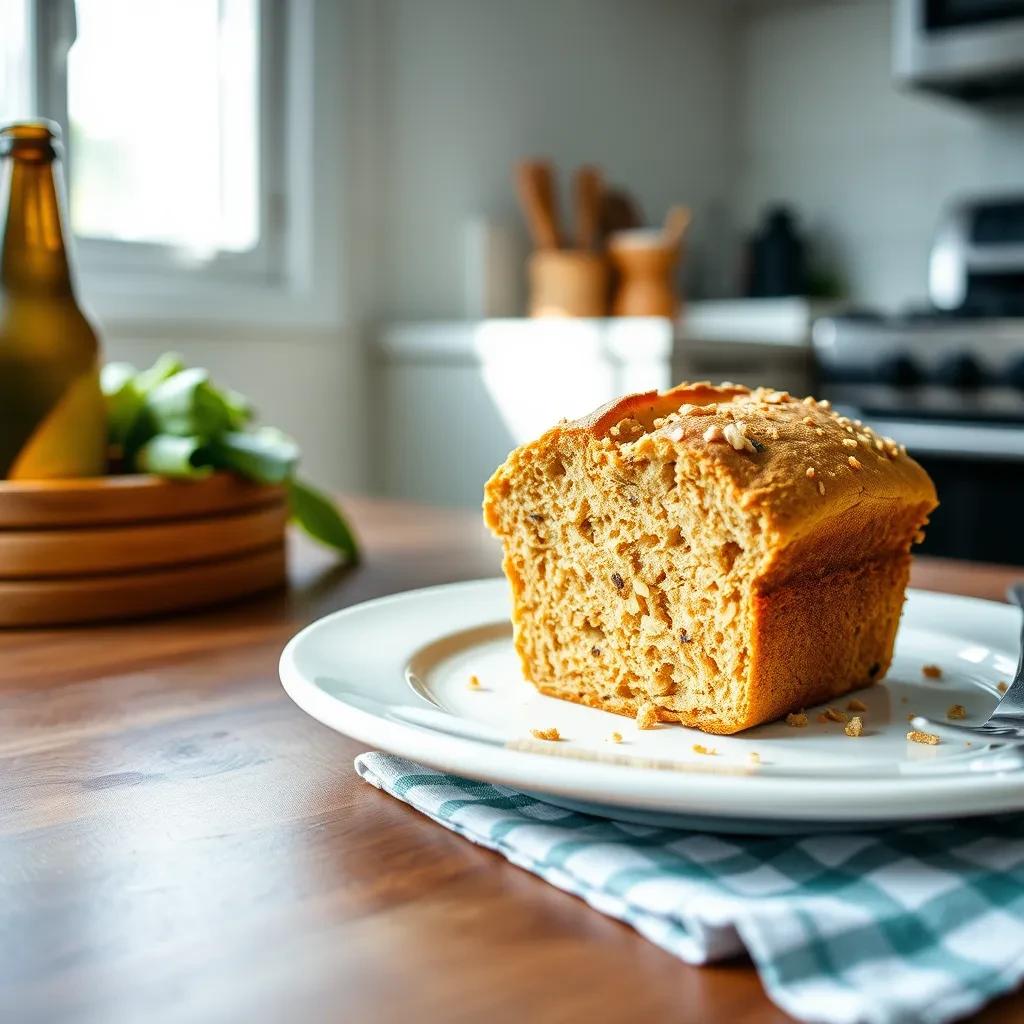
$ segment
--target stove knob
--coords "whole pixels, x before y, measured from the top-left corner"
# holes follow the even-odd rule
[[[977,388],[983,381],[984,374],[981,366],[975,359],[968,355],[955,355],[941,362],[935,372],[935,380],[940,383],[952,387],[966,389]]]
[[[879,382],[896,387],[912,387],[920,382],[921,376],[919,369],[911,358],[905,355],[895,355],[884,359],[877,366],[877,378]]]
[[[1021,357],[1011,362],[1006,372],[1007,381],[1009,385],[1018,389],[1024,390],[1024,357]]]

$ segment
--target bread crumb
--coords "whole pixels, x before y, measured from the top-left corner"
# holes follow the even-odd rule
[[[1008,684],[1004,681],[998,681],[997,688],[1000,693],[1005,693],[1008,688]]]
[[[610,740],[615,743],[620,743],[623,741],[623,737],[621,733],[617,731],[610,734]]]
[[[862,465],[857,458],[853,456],[848,456],[848,462],[850,466],[853,470],[858,471],[862,469]]]
[[[829,718],[825,714],[823,711],[816,716],[816,722],[820,724],[826,724],[829,722]]]
[[[862,701],[856,698],[852,698],[847,705],[847,710],[858,712],[866,712],[868,709],[867,705]]]
[[[942,670],[938,665],[932,664],[925,664],[921,670],[923,675],[930,679],[939,679],[942,675]]]
[[[717,749],[707,747],[702,744],[695,744],[691,747],[693,751],[698,754],[712,756],[717,755]]]
[[[860,737],[863,732],[863,724],[862,719],[858,716],[854,716],[846,725],[844,731],[847,736],[852,737]]]
[[[927,745],[939,745],[940,739],[937,735],[924,732],[917,730],[911,730],[906,735],[906,739],[915,743]]]
[[[787,726],[795,728],[803,728],[808,726],[808,718],[804,712],[787,714],[785,721]]]
[[[648,702],[639,706],[636,716],[637,729],[646,730],[655,728],[658,722],[657,709],[653,703]]]
[[[530,730],[532,736],[539,740],[548,741],[559,741],[561,738],[558,728],[553,728],[539,729],[534,728]]]
[[[824,714],[826,720],[841,723],[846,723],[849,717],[842,711],[830,706],[825,709]]]
[[[947,710],[947,718],[951,720],[959,720],[967,718],[967,712],[964,706],[957,704],[952,704]]]
[[[473,674],[469,678],[467,686],[469,690],[477,690],[481,689],[481,684],[477,675]]]
[[[759,753],[755,751],[751,751],[748,756],[750,763],[755,764],[761,764],[761,759]]]

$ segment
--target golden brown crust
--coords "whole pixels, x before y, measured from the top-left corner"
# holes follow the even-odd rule
[[[574,446],[609,437],[616,424],[632,418],[646,428],[643,435],[631,443],[637,455],[644,453],[644,439],[666,438],[680,451],[688,451],[713,462],[737,503],[762,515],[778,535],[780,546],[814,530],[821,522],[846,512],[866,499],[873,502],[893,501],[934,508],[938,501],[930,476],[891,439],[879,436],[861,423],[838,415],[826,402],[794,398],[786,392],[698,382],[681,384],[665,392],[647,392],[624,396],[577,420],[560,423],[535,443],[539,447],[562,440]],[[707,441],[704,436],[712,424],[721,428],[736,422],[744,423],[746,436],[759,447],[757,451],[737,450],[726,440]],[[850,464],[851,457],[859,460],[859,470]],[[654,429],[655,420],[665,420]]]

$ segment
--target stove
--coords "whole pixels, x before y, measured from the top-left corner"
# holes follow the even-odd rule
[[[859,314],[821,318],[813,324],[812,335],[818,378],[816,394],[830,399],[836,408],[904,444],[935,478],[942,506],[934,515],[923,550],[940,555],[1024,564],[1024,536],[1016,526],[1024,490],[1024,318],[982,318],[929,312],[896,317]]]

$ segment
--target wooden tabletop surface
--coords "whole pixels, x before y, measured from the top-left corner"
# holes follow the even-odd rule
[[[209,612],[131,625],[0,634],[0,1019],[7,1021],[163,1022],[312,1020],[545,1022],[658,1020],[772,1024],[790,1019],[769,1002],[745,959],[698,969],[686,966],[619,924],[356,779],[351,762],[362,747],[309,719],[286,699],[277,679],[277,660],[283,644],[300,626],[331,610],[398,590],[497,573],[498,553],[473,514],[362,500],[348,503],[366,546],[365,564],[349,572],[332,568],[330,557],[296,541],[290,591]],[[917,586],[998,599],[1020,570],[921,560],[913,576]],[[975,1020],[991,1023],[1024,1020],[1024,995],[995,1002]]]

